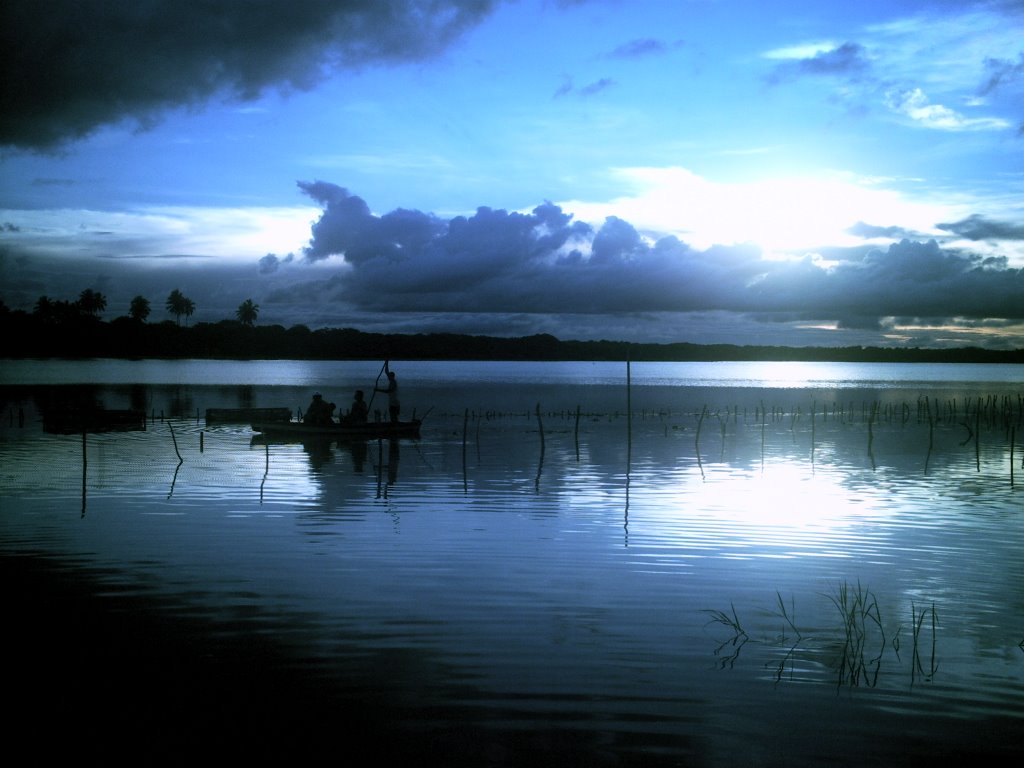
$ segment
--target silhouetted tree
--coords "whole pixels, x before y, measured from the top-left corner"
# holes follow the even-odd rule
[[[240,305],[236,311],[236,317],[243,325],[252,326],[255,324],[259,311],[259,305],[255,304],[250,297]]]
[[[180,320],[183,315],[187,318],[191,316],[195,309],[195,305],[193,301],[189,299],[178,289],[173,289],[169,295],[166,302],[166,308],[168,312],[175,316],[177,322],[180,326]]]
[[[85,289],[81,293],[77,302],[77,307],[82,314],[95,317],[106,309],[107,301],[102,293],[89,289]]]
[[[80,318],[80,310],[77,304],[73,304],[65,300],[54,300],[44,295],[38,299],[32,313],[39,323],[48,326],[60,325],[72,322]]]
[[[33,313],[43,321],[53,314],[54,302],[48,296],[44,295],[39,297],[33,309]]]
[[[151,310],[149,299],[137,294],[131,301],[129,312],[131,319],[137,322],[145,322],[150,314]]]

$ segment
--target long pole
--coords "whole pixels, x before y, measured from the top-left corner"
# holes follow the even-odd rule
[[[372,405],[376,393],[380,378],[388,367],[388,360],[385,361],[375,381],[373,394],[371,394],[371,398],[367,407],[367,411],[369,412],[369,410]]]

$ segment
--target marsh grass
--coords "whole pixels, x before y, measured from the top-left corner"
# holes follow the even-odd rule
[[[789,606],[787,606],[780,593],[776,590],[776,607],[768,613],[783,620],[783,628],[781,638],[782,642],[788,642],[787,629],[791,632],[797,643],[801,641],[803,637],[795,622],[795,602],[791,595]]]
[[[837,687],[876,687],[886,654],[889,648],[900,662],[900,639],[904,629],[902,624],[889,632],[876,594],[858,581],[852,582],[843,580],[829,593],[823,593],[838,613],[839,627],[825,635],[810,635],[800,628],[797,621],[795,600],[791,597],[787,600],[776,590],[774,605],[762,613],[781,622],[781,631],[763,640],[764,645],[785,650],[784,654],[765,665],[773,669],[776,684],[788,675],[793,678],[799,657],[809,662],[822,659],[821,651],[826,650],[836,674]],[[911,684],[932,681],[938,671],[938,615],[934,603],[923,607],[912,602],[910,628],[911,644]],[[729,611],[704,610],[711,617],[709,623],[725,628],[730,634],[715,648],[714,655],[721,658],[721,667],[732,667],[738,659],[742,648],[751,638],[741,621],[734,605],[730,604]]]
[[[702,611],[711,617],[709,624],[716,624],[726,628],[731,634],[715,648],[714,655],[721,658],[721,668],[732,667],[738,658],[743,647],[750,639],[740,622],[734,605],[730,604],[730,612],[715,610],[708,610]]]
[[[793,676],[797,651],[803,640],[803,634],[796,625],[795,616],[795,602],[791,595],[788,607],[780,592],[776,591],[776,607],[767,613],[771,616],[782,619],[783,624],[781,633],[778,638],[777,644],[788,648],[785,654],[774,664],[775,670],[775,683],[781,682],[788,668],[791,680]]]
[[[936,673],[938,668],[936,653],[936,641],[937,615],[934,604],[918,611],[916,605],[912,603],[912,633],[913,641],[912,664],[912,682],[919,678],[926,681],[931,681]],[[922,631],[925,621],[930,615],[930,648],[929,665],[926,671],[923,665],[921,655],[923,649]]]
[[[872,687],[876,684],[886,643],[886,637],[881,614],[877,599],[872,591],[862,586],[859,580],[854,587],[845,581],[837,585],[835,592],[827,596],[839,612],[842,622],[840,660],[838,666],[838,684],[854,687],[863,684]]]

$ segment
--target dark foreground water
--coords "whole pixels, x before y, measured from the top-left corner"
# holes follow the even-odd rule
[[[356,386],[370,389],[379,365],[95,363],[83,367],[41,363],[4,367],[0,432],[0,533],[7,734],[34,754],[154,762],[257,757],[351,764],[447,762],[468,765],[929,765],[1016,758],[1024,741],[1024,515],[1020,373],[1003,367],[632,366],[628,389],[624,365],[398,365],[405,410],[428,413],[420,441],[349,443],[266,443],[244,424],[206,425],[206,407],[305,406],[314,387],[341,404]],[[145,431],[58,435],[44,430],[43,416],[63,404],[99,401],[108,408],[138,407],[151,416]]]

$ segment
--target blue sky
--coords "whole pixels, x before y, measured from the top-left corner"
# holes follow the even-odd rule
[[[205,2],[49,2],[14,1],[0,10],[0,59],[9,78],[0,101],[0,297],[8,307],[30,310],[40,296],[73,300],[86,287],[105,293],[108,319],[125,314],[132,296],[145,295],[162,321],[167,293],[177,287],[196,303],[192,322],[228,319],[247,297],[260,305],[259,322],[406,332],[446,331],[500,335],[553,334],[561,338],[811,345],[1024,346],[1024,5],[1020,2],[756,2],[744,0],[448,2]]]

